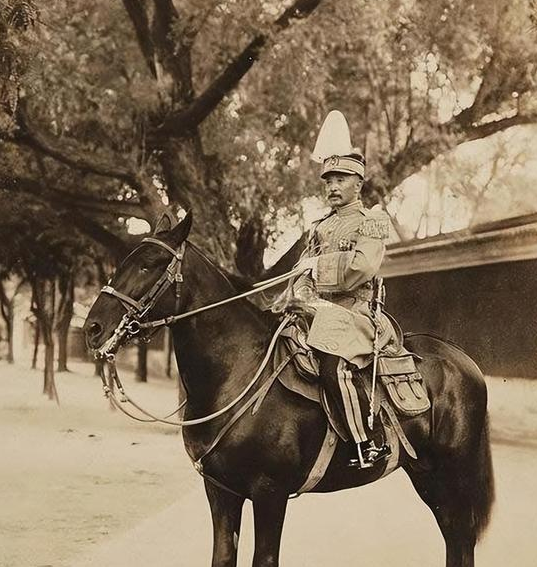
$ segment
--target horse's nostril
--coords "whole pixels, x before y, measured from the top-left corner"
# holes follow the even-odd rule
[[[89,336],[94,337],[98,336],[101,333],[102,329],[98,322],[93,322],[89,327],[88,332]]]

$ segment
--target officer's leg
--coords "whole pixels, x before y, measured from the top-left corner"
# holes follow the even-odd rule
[[[352,381],[352,373],[346,361],[337,356],[319,352],[318,354],[320,365],[319,373],[322,382],[329,394],[334,400],[347,423],[349,431],[357,447],[358,459],[352,459],[350,464],[363,467],[371,466],[379,459],[389,454],[389,447],[377,448],[369,438],[366,432],[356,389]]]
[[[319,359],[320,365],[320,376],[323,384],[336,404],[341,413],[345,418],[350,433],[353,440],[358,443],[368,440],[364,427],[357,393],[352,381],[352,374],[345,361],[338,356],[324,353],[320,353]]]

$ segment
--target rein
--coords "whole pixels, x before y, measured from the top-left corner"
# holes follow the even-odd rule
[[[255,284],[255,288],[246,292],[240,294],[196,309],[183,314],[169,316],[161,319],[144,323],[140,323],[140,329],[156,328],[162,326],[167,326],[180,320],[197,314],[247,297],[262,292],[290,279],[298,274],[297,270],[293,270],[277,278],[273,278],[269,280]]]
[[[111,336],[100,348],[95,350],[95,357],[104,359],[108,372],[107,377],[103,366],[101,370],[101,378],[105,395],[115,407],[131,418],[143,422],[157,422],[182,427],[196,425],[209,422],[229,411],[242,400],[258,380],[269,361],[279,335],[293,317],[286,315],[275,332],[270,342],[265,355],[254,376],[238,396],[224,407],[206,416],[194,419],[171,421],[171,417],[180,411],[187,401],[182,402],[177,409],[162,418],[155,416],[140,406],[127,395],[117,372],[115,361],[115,354],[120,347],[124,338],[131,338],[143,330],[154,329],[223,305],[264,291],[294,277],[299,273],[295,270],[257,284],[254,289],[185,313],[143,323],[139,321],[149,313],[159,299],[171,285],[175,283],[176,306],[178,309],[183,278],[181,271],[185,248],[185,242],[176,250],[160,240],[149,237],[142,239],[141,245],[146,243],[162,247],[172,255],[172,259],[163,274],[151,288],[141,299],[136,300],[106,284],[100,292],[111,295],[119,300],[126,310],[125,314]],[[132,414],[123,407],[125,403],[129,404],[145,416],[141,418]],[[120,401],[114,394],[113,385],[116,386],[121,395]],[[273,372],[276,377],[284,367]],[[254,393],[253,400],[258,395]],[[271,376],[268,382],[275,377]]]
[[[106,360],[106,364],[108,368],[108,377],[105,375],[104,368],[101,369],[101,378],[103,385],[103,389],[106,397],[111,400],[112,404],[126,415],[138,421],[150,423],[151,422],[157,422],[180,427],[193,426],[211,421],[229,411],[241,401],[251,389],[258,380],[268,363],[273,352],[278,337],[294,316],[287,314],[282,321],[275,332],[268,347],[265,355],[254,376],[238,396],[224,407],[206,416],[194,419],[186,420],[180,419],[176,421],[170,421],[169,418],[178,413],[186,404],[187,400],[185,400],[172,412],[162,418],[155,416],[137,404],[125,391],[116,369],[114,354],[109,355]],[[123,408],[122,403],[129,403],[147,418],[141,418],[134,415]],[[122,396],[119,401],[110,386],[113,382]],[[276,377],[283,369],[283,367],[275,372]]]

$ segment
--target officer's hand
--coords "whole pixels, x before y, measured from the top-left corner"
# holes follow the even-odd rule
[[[306,303],[310,303],[316,300],[317,296],[316,292],[314,288],[307,285],[303,286],[295,292],[295,297],[302,302]]]
[[[310,270],[312,273],[312,275],[315,279],[317,270],[318,258],[316,257],[303,257],[298,263],[295,269],[300,273]]]

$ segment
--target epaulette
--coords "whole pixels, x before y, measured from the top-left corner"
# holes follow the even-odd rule
[[[364,211],[365,217],[363,221],[358,228],[357,231],[360,235],[371,238],[382,239],[384,240],[388,238],[390,233],[390,220],[388,215],[380,208],[374,207],[373,209]]]

